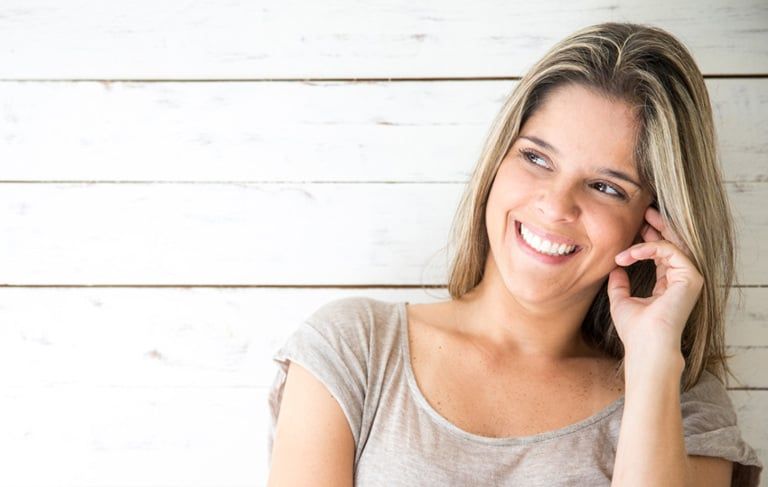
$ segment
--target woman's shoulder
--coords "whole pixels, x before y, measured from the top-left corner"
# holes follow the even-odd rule
[[[398,308],[400,303],[377,299],[367,296],[347,296],[328,301],[319,306],[304,321],[323,335],[340,335],[354,341],[366,341],[381,328],[390,328],[400,317]]]
[[[721,457],[734,462],[733,485],[758,485],[763,466],[754,448],[743,438],[737,415],[725,384],[714,373],[704,370],[695,385],[680,395],[686,447],[689,454],[695,455]]]
[[[726,411],[733,408],[731,400],[725,385],[718,377],[704,368],[697,382],[689,389],[681,393],[681,405],[686,406],[695,407],[699,406],[703,403],[720,406]]]
[[[339,323],[366,321],[372,321],[377,318],[386,318],[390,316],[395,306],[400,303],[381,300],[366,296],[347,296],[328,301],[316,308],[306,320],[318,323],[322,322]]]

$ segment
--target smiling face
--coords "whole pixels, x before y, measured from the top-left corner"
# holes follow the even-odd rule
[[[633,156],[636,126],[628,104],[611,100],[581,85],[567,84],[556,88],[547,95],[543,104],[529,117],[498,169],[488,199],[485,216],[490,246],[489,259],[494,259],[497,274],[511,294],[519,300],[541,303],[563,300],[591,300],[610,271],[616,266],[614,257],[633,243],[644,223],[644,213],[653,198],[634,183],[640,183]]]

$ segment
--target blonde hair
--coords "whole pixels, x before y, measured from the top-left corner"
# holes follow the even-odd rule
[[[477,164],[461,198],[451,229],[452,260],[449,266],[448,292],[456,300],[474,288],[482,279],[489,248],[485,219],[485,206],[499,165],[527,119],[541,105],[551,89],[566,83],[576,83],[593,89],[610,99],[625,102],[636,109],[638,129],[634,155],[642,184],[653,196],[666,225],[675,232],[689,249],[694,263],[704,278],[703,289],[682,333],[681,350],[686,364],[683,374],[684,391],[693,386],[706,368],[724,382],[726,373],[733,376],[727,364],[724,339],[726,303],[734,280],[734,230],[731,212],[719,165],[711,106],[702,75],[688,50],[672,35],[658,28],[631,23],[605,23],[581,29],[556,44],[524,76],[504,103],[491,128]],[[605,282],[591,305],[581,327],[586,340],[620,362],[619,370],[623,372],[624,350],[611,318]],[[651,261],[641,261],[627,268],[633,295],[650,296],[655,282],[655,264]]]

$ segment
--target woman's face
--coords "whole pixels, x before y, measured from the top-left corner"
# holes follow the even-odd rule
[[[612,101],[580,85],[569,84],[555,88],[527,121],[500,165],[493,183],[486,208],[486,223],[491,250],[499,275],[510,293],[523,301],[543,303],[553,300],[592,299],[609,272],[616,266],[614,256],[634,243],[644,223],[644,213],[652,200],[650,195],[638,186],[640,182],[633,158],[635,124],[628,105],[623,102]]]

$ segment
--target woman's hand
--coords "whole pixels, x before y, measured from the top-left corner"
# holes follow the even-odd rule
[[[653,259],[656,265],[656,282],[651,296],[644,298],[631,296],[628,275],[624,269],[617,267],[609,275],[607,288],[611,313],[616,329],[624,345],[626,355],[630,355],[635,351],[669,353],[680,353],[682,331],[702,289],[704,279],[691,260],[688,250],[664,223],[660,213],[653,206],[646,209],[645,218],[648,223],[641,233],[644,243],[637,244],[618,254],[614,259],[619,266],[628,266],[640,260]]]

